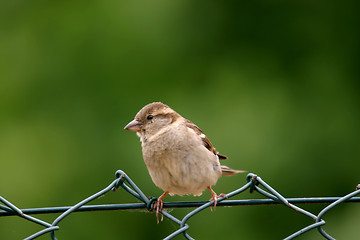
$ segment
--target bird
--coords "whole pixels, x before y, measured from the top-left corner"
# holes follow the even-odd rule
[[[219,160],[224,160],[228,158],[220,154],[214,147],[208,138],[198,126],[183,117],[167,105],[160,102],[153,102],[146,105],[136,114],[135,118],[124,127],[124,129],[135,132],[139,137],[141,142],[143,159],[147,167],[150,176],[154,184],[165,192],[156,200],[153,210],[156,210],[157,223],[159,223],[159,211],[162,215],[164,201],[163,200],[166,195],[189,195],[200,196],[204,190],[208,189],[211,193],[210,201],[214,201],[214,210],[217,206],[217,198],[227,196],[224,194],[217,195],[212,188],[221,176],[230,176],[246,171],[235,170],[220,164]]]

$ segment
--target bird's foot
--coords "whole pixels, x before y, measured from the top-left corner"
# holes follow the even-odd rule
[[[157,210],[156,211],[157,224],[159,224],[159,212],[161,215],[161,221],[163,221],[163,213],[162,215],[164,200],[163,202],[163,198],[168,194],[168,192],[164,192],[157,200],[154,205],[153,210]]]
[[[216,210],[217,200],[218,198],[225,197],[227,198],[227,195],[223,193],[222,193],[219,195],[216,194],[211,188],[212,187],[208,187],[208,189],[209,189],[211,193],[211,197],[209,201],[214,201],[214,211]],[[210,208],[212,212],[212,207],[210,207]]]
[[[154,208],[156,211],[157,224],[159,224],[159,212],[161,215],[161,221],[163,221],[163,214],[161,212],[163,209],[163,201],[164,203],[163,199],[158,199],[154,205]]]

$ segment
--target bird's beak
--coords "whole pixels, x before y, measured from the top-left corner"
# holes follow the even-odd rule
[[[134,119],[134,120],[128,123],[124,128],[124,129],[136,132],[140,131],[142,128],[142,124],[141,122]]]

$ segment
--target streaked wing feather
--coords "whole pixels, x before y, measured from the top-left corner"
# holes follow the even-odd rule
[[[224,160],[228,158],[227,157],[223,155],[220,155],[219,153],[214,147],[208,138],[202,131],[201,129],[189,120],[186,120],[186,126],[190,128],[196,132],[201,138],[204,145],[208,150],[212,152],[219,157],[220,160]]]

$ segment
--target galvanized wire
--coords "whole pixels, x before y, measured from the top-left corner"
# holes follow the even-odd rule
[[[147,209],[151,212],[157,198],[147,197],[141,190],[122,170],[118,170],[115,175],[116,178],[110,185],[73,206],[24,209],[20,209],[4,198],[0,196],[0,202],[4,203],[0,205],[0,217],[11,216],[15,215],[45,227],[44,229],[33,234],[24,240],[31,240],[45,234],[50,233],[51,239],[56,240],[55,234],[60,228],[57,224],[73,212],[90,211],[127,210],[136,209]],[[287,240],[293,239],[313,229],[317,229],[320,234],[326,239],[334,239],[332,236],[325,232],[322,228],[326,223],[323,218],[324,214],[341,203],[346,202],[360,202],[360,197],[354,197],[360,193],[360,185],[359,183],[354,191],[342,197],[323,197],[301,198],[285,198],[257,175],[251,173],[246,176],[247,183],[241,187],[229,193],[224,197],[219,198],[217,206],[235,206],[266,205],[281,204],[312,219],[315,222],[305,227],[285,238]],[[214,202],[170,202],[164,203],[164,208],[182,208],[195,207],[195,209],[188,213],[184,218],[180,220],[170,214],[166,210],[162,210],[162,215],[179,225],[179,229],[169,235],[165,239],[171,239],[181,234],[187,239],[194,239],[186,232],[190,227],[186,222],[196,214],[205,209],[212,206]],[[115,191],[121,187],[143,203],[112,204],[96,205],[84,205],[110,191]],[[314,214],[295,205],[305,203],[329,203],[318,215]],[[251,193],[256,192],[266,197],[266,199],[255,199],[230,200],[228,199],[247,190],[248,188]],[[63,213],[51,223],[46,222],[29,215],[52,213],[59,213]]]

